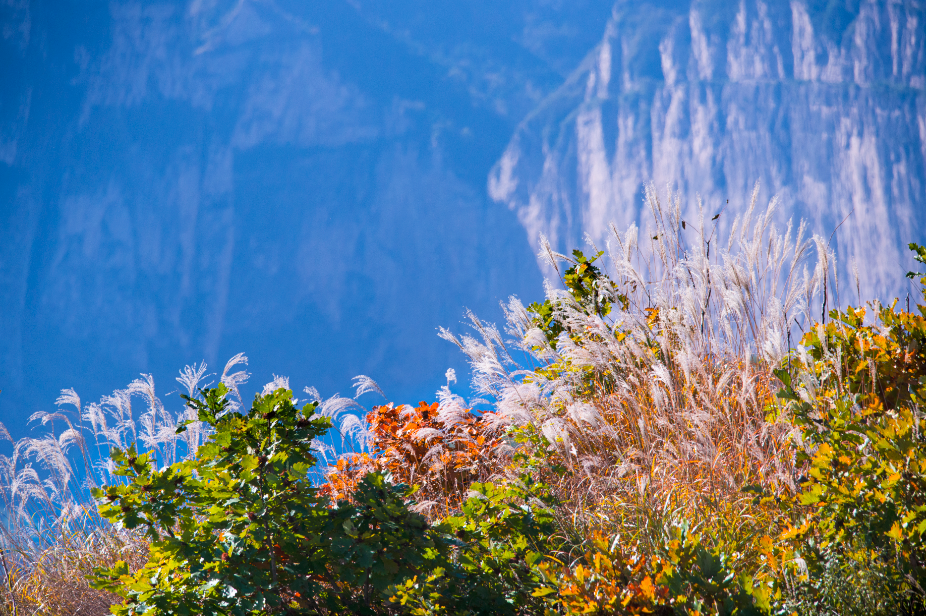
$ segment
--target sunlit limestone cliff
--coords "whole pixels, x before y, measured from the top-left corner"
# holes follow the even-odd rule
[[[696,1],[679,5],[618,1],[600,42],[560,89],[538,106],[522,123],[488,179],[491,197],[516,211],[532,242],[543,232],[559,250],[584,244],[584,233],[602,243],[612,220],[621,228],[640,218],[644,182],[678,189],[689,221],[697,218],[699,195],[706,218],[725,210],[718,222],[730,224],[759,181],[761,201],[778,195],[781,216],[805,217],[814,231],[827,237],[845,220],[832,239],[843,280],[843,300],[856,299],[855,269],[862,292],[886,295],[906,292],[897,278],[907,241],[921,241],[926,233],[926,7],[921,2],[803,3]]]

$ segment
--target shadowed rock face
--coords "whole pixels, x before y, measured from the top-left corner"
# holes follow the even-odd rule
[[[460,351],[435,336],[437,326],[457,326],[466,307],[491,317],[510,292],[535,297],[543,291],[534,256],[513,214],[489,201],[484,180],[521,117],[554,89],[596,42],[610,9],[575,2],[532,9],[530,2],[457,4],[445,7],[414,1],[312,2],[195,0],[190,2],[7,2],[0,10],[0,50],[5,82],[0,91],[0,196],[0,420],[21,435],[29,413],[51,407],[60,388],[73,387],[91,401],[147,371],[155,374],[162,394],[175,389],[172,377],[182,365],[204,359],[216,370],[235,352],[247,351],[258,387],[275,373],[291,376],[293,385],[315,385],[326,395],[349,390],[352,375],[367,373],[400,401],[432,397],[448,366],[464,367]]]
[[[561,87],[523,121],[489,178],[490,195],[516,212],[531,241],[544,232],[559,249],[583,244],[583,232],[603,244],[611,220],[621,228],[640,220],[643,182],[670,183],[680,192],[687,219],[698,220],[698,195],[709,218],[730,204],[720,221],[729,226],[759,181],[761,202],[779,196],[781,217],[805,217],[814,231],[826,237],[846,218],[833,238],[843,289],[851,285],[855,301],[855,261],[862,294],[906,294],[900,273],[911,266],[905,243],[926,238],[926,8],[919,2],[808,3],[803,1],[762,3],[750,0],[736,3],[699,1],[680,3],[618,2],[600,42]]]

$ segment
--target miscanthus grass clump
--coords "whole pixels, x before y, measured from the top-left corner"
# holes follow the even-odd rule
[[[831,256],[820,237],[808,237],[804,225],[779,231],[772,222],[776,204],[757,214],[755,194],[747,212],[731,224],[728,238],[717,237],[717,219],[683,221],[678,197],[664,205],[652,190],[647,192],[650,219],[643,231],[634,226],[622,233],[615,229],[605,251],[592,247],[589,257],[576,249],[571,257],[555,253],[542,237],[542,254],[563,285],[548,284],[546,301],[525,306],[515,297],[506,306],[508,340],[494,327],[469,315],[478,336],[458,336],[442,331],[470,357],[479,393],[493,401],[495,412],[485,417],[491,432],[507,434],[515,443],[531,443],[527,451],[543,448],[538,463],[564,499],[577,507],[573,517],[589,523],[605,514],[614,519],[643,512],[677,507],[696,519],[724,514],[711,509],[749,500],[742,489],[749,485],[776,495],[795,489],[793,455],[786,444],[791,424],[768,418],[777,383],[769,368],[779,365],[787,352],[788,331],[812,322],[809,312],[823,289]]]
[[[72,410],[33,417],[61,432],[15,443],[0,472],[7,514],[1,522],[6,613],[231,614],[913,614],[926,612],[926,447],[921,402],[926,394],[926,308],[880,304],[839,309],[835,259],[828,242],[799,223],[777,224],[776,202],[760,209],[755,195],[743,213],[699,211],[693,220],[683,219],[680,198],[649,188],[645,220],[570,255],[559,254],[541,237],[541,255],[551,275],[543,302],[507,301],[503,329],[469,314],[470,332],[440,331],[471,359],[474,399],[467,401],[447,384],[430,403],[361,408],[356,399],[323,399],[311,388],[297,401],[286,379],[276,378],[248,405],[238,391],[246,378],[237,355],[219,377],[207,377],[204,366],[187,367],[180,378],[184,406],[169,412],[155,394],[151,376],[86,408],[69,389],[58,402]],[[367,377],[357,377],[357,395],[383,392]],[[926,249],[913,245],[915,259],[926,264]],[[144,405],[137,420],[131,404],[139,399]]]

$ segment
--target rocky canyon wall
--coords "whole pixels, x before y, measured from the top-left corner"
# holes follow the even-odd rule
[[[851,10],[839,6],[745,0],[727,5],[696,0],[682,6],[618,1],[600,43],[557,92],[546,98],[522,123],[489,178],[490,196],[515,210],[532,243],[544,232],[560,250],[583,245],[583,233],[604,243],[609,221],[621,228],[641,220],[644,182],[680,191],[686,218],[696,220],[699,196],[708,217],[725,209],[725,226],[744,208],[757,181],[763,206],[775,195],[780,201],[779,218],[806,218],[812,231],[827,237],[846,219],[832,239],[843,281],[857,271],[862,294],[905,294],[901,271],[911,266],[905,244],[926,237],[926,7],[920,2],[864,2]]]

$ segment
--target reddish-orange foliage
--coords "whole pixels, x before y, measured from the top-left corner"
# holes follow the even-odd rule
[[[438,417],[438,403],[421,402],[417,408],[409,406],[396,407],[392,404],[376,407],[366,416],[373,438],[371,452],[342,458],[327,475],[327,481],[321,492],[334,498],[346,498],[365,474],[374,471],[390,472],[396,482],[419,486],[414,500],[430,506],[430,514],[443,514],[463,500],[472,482],[484,481],[497,470],[499,439],[489,435],[484,417],[469,412],[450,416]]]

